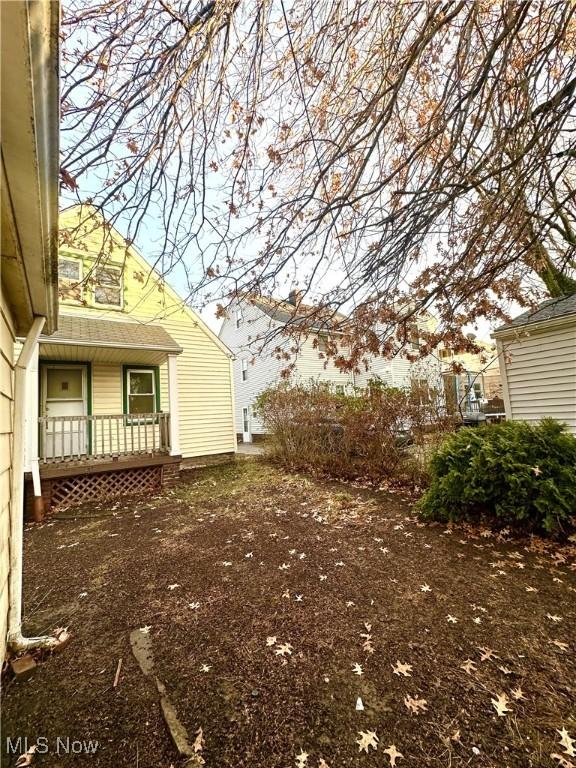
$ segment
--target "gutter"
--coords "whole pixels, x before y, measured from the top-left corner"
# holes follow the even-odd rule
[[[15,367],[14,378],[14,417],[12,473],[11,481],[10,534],[9,548],[10,556],[8,633],[8,644],[15,651],[19,652],[34,648],[53,648],[61,644],[56,636],[44,636],[25,638],[22,634],[22,584],[23,562],[23,518],[26,406],[26,387],[29,370],[40,334],[47,318],[36,316],[27,335]]]
[[[517,325],[505,326],[496,329],[491,333],[491,337],[496,339],[517,338],[525,338],[533,332],[536,333],[572,325],[576,324],[576,313],[571,313],[560,316],[544,319],[546,320],[534,320]]]

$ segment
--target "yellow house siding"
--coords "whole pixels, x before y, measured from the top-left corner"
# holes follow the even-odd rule
[[[122,369],[120,365],[93,363],[92,368],[92,392],[93,414],[98,415],[121,414],[123,409],[122,398]]]
[[[87,283],[83,295],[84,305],[76,301],[61,300],[61,312],[68,314],[75,313],[109,319],[128,320],[161,325],[183,349],[177,360],[179,399],[180,445],[183,458],[226,453],[235,451],[235,433],[233,421],[233,396],[229,354],[201,320],[146,262],[133,248],[127,248],[118,235],[112,230],[112,240],[108,239],[106,249],[110,264],[122,267],[124,297],[122,309],[94,306],[92,289]],[[121,365],[117,369],[119,380],[116,398],[114,394],[115,380],[114,366],[101,366],[93,365],[93,397],[94,413],[122,413],[122,390]],[[102,248],[102,236],[95,231],[86,233],[81,239],[86,250],[65,246],[61,248],[61,256],[70,255],[83,260],[84,276],[92,271],[95,263],[94,257]],[[167,364],[160,366],[161,409],[169,411]],[[70,209],[62,213],[61,227],[72,226],[78,219],[78,209]]]
[[[8,607],[9,603],[9,570],[10,554],[9,550],[10,540],[10,487],[12,463],[13,403],[14,338],[14,328],[12,318],[2,292],[0,296],[0,663],[4,657],[6,646]]]

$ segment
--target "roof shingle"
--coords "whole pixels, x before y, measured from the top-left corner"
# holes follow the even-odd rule
[[[151,349],[166,352],[179,353],[183,350],[162,326],[131,322],[126,322],[74,315],[68,315],[60,314],[58,322],[58,330],[50,336],[41,336],[41,341],[53,343],[66,343],[99,346],[113,346],[127,348]]]
[[[537,323],[569,315],[576,314],[576,294],[563,297],[550,299],[544,302],[535,310],[529,310],[519,315],[509,323],[499,327],[495,332],[497,332],[535,323]]]

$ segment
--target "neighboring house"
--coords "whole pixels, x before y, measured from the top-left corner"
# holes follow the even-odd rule
[[[576,295],[566,297],[548,300],[536,310],[523,313],[508,324],[497,329],[492,335],[496,339],[502,375],[503,391],[507,419],[536,422],[546,417],[551,417],[567,424],[569,430],[576,435]]]
[[[59,2],[0,2],[1,39],[0,54],[1,84],[1,175],[0,360],[0,663],[4,658],[7,636],[15,649],[37,644],[21,637],[22,527],[24,464],[24,417],[29,404],[26,397],[26,382],[30,357],[41,330],[52,334],[57,322],[58,141],[58,36]],[[15,355],[15,340],[18,335],[27,341],[20,353]]]
[[[502,399],[502,387],[498,355],[495,344],[478,339],[471,335],[471,339],[476,347],[481,348],[479,352],[462,351],[442,348],[437,351],[442,364],[442,373],[449,410],[455,412],[459,407],[463,410],[470,410],[481,407],[487,400]],[[453,368],[455,363],[461,370],[456,373]]]
[[[368,356],[367,365],[356,376],[356,386],[364,388],[374,379],[386,386],[408,389],[415,389],[425,397],[431,392],[442,393],[441,365],[436,353],[412,361],[406,358],[406,353],[415,358],[419,354],[422,341],[422,333],[428,331],[434,332],[438,322],[428,311],[423,311],[414,319],[409,329],[409,340],[407,349],[398,349],[398,353],[394,357],[374,356]],[[377,325],[374,332],[384,332]]]
[[[310,309],[300,305],[300,295],[295,291],[291,291],[287,301],[268,299],[261,297],[247,297],[235,300],[230,306],[219,333],[220,339],[234,352],[235,419],[238,438],[248,443],[266,433],[254,407],[259,393],[281,381],[284,373],[290,368],[289,380],[294,383],[323,382],[332,385],[337,391],[352,391],[354,384],[354,374],[341,371],[324,353],[328,336],[338,336],[327,321],[318,320],[298,342],[283,335],[282,330],[288,323],[297,326],[301,315]],[[335,319],[345,320],[342,315]]]
[[[45,502],[54,506],[129,493],[145,492],[174,481],[181,467],[236,451],[233,415],[232,354],[195,313],[124,238],[92,209],[75,205],[60,216],[61,244],[59,255],[59,327],[57,332],[40,337],[37,353],[37,374],[31,383],[27,444],[28,467],[33,478],[38,471]]]
[[[367,369],[355,372],[341,371],[325,353],[328,336],[338,341],[348,319],[339,314],[333,318],[337,325],[321,319],[314,321],[308,333],[297,341],[285,337],[281,331],[288,325],[297,329],[300,315],[310,313],[310,307],[301,304],[301,298],[297,291],[291,291],[286,301],[255,297],[248,297],[234,301],[229,309],[220,331],[220,337],[235,353],[234,372],[237,432],[239,439],[249,442],[266,434],[254,406],[259,394],[285,378],[288,371],[291,383],[321,382],[331,385],[335,391],[352,393],[359,388],[365,388],[372,380],[380,380],[384,385],[406,388],[416,387],[423,397],[427,399],[433,390],[440,392],[442,388],[441,367],[438,358],[432,355],[412,363],[399,353],[395,358],[369,357]],[[412,350],[416,356],[420,349],[419,330],[433,330],[434,318],[426,312],[415,322],[412,337]]]

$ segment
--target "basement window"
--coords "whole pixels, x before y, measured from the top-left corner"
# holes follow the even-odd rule
[[[247,381],[248,377],[248,361],[246,360],[242,360],[242,381]]]

